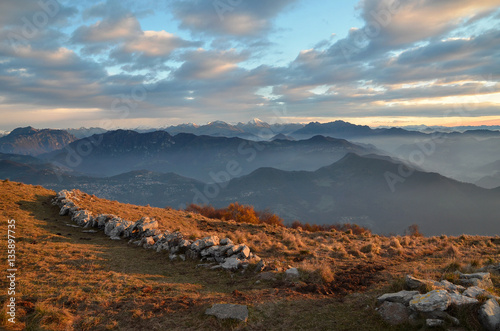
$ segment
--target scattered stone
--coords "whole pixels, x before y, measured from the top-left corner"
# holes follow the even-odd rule
[[[220,245],[234,245],[233,241],[232,240],[228,238],[223,238],[225,239],[220,240]]]
[[[276,274],[272,272],[261,272],[258,277],[262,280],[271,280],[273,281],[277,279],[276,276]]]
[[[440,327],[444,326],[445,323],[446,322],[440,319],[426,319],[426,326],[432,328],[436,327]]]
[[[300,277],[300,274],[298,269],[296,268],[291,268],[285,271],[285,275],[286,279],[296,279]]]
[[[221,264],[222,268],[223,268],[227,270],[236,270],[240,267],[241,263],[241,259],[240,261],[237,257],[230,257],[229,259],[228,257],[222,265]]]
[[[441,282],[435,282],[433,286],[439,289],[443,289],[451,293],[455,293],[459,294],[463,292],[466,289],[463,286],[454,284],[446,280],[442,280]]]
[[[72,224],[64,224],[67,226],[76,228],[80,228],[80,226]]]
[[[246,245],[242,244],[238,244],[240,245],[234,245],[226,252],[227,256],[231,256],[235,254],[239,253],[243,250],[246,249],[250,250],[249,249]]]
[[[476,286],[485,289],[494,287],[493,286],[493,282],[492,284],[490,273],[485,272],[481,272],[472,274],[463,274],[458,271],[457,270],[458,276],[459,274],[461,284],[467,287],[474,286]]]
[[[479,318],[484,328],[488,331],[496,331],[500,330],[500,306],[496,300],[489,299],[482,305],[479,311]]]
[[[95,230],[83,230],[82,233],[97,233],[97,231]]]
[[[459,294],[453,293],[449,293],[450,300],[450,304],[452,304],[456,306],[460,306],[469,304],[473,304],[478,303],[478,302],[479,301],[474,298],[470,298],[470,297]]]
[[[417,295],[410,301],[409,306],[413,309],[419,312],[430,312],[438,310],[439,311],[443,311],[447,309],[451,302],[451,300],[447,292],[443,290],[434,290],[422,295]]]
[[[402,324],[407,322],[409,318],[409,313],[407,309],[404,304],[397,302],[384,301],[382,305],[378,308],[378,312],[382,319],[388,323],[392,325],[397,325]]]
[[[462,294],[471,298],[476,298],[481,295],[486,295],[488,292],[485,290],[479,287],[475,286],[472,286],[468,288]]]
[[[214,304],[213,306],[205,311],[205,314],[215,316],[220,319],[233,319],[241,321],[246,322],[248,318],[248,309],[246,305],[226,304]]]
[[[381,296],[377,298],[377,299],[379,303],[383,303],[385,301],[400,303],[405,305],[408,306],[410,301],[412,300],[414,296],[418,295],[420,293],[417,291],[407,291],[403,290],[395,293],[390,293],[384,294]]]
[[[430,282],[425,280],[421,280],[410,275],[406,275],[405,279],[405,283],[408,288],[411,289],[416,289],[422,286],[428,285]]]
[[[211,236],[200,239],[197,240],[191,244],[191,249],[198,251],[200,251],[206,248],[213,246],[218,245],[220,241],[218,237],[216,236]]]
[[[141,240],[141,242],[143,247],[147,249],[147,248],[151,248],[155,243],[155,242],[153,237],[146,237]]]
[[[261,259],[256,265],[255,270],[256,272],[260,272],[263,271],[266,265],[264,261],[264,260]]]

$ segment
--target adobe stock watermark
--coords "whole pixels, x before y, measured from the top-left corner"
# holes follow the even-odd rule
[[[108,130],[112,129],[114,126],[114,122],[118,119],[125,119],[129,117],[132,111],[137,110],[141,102],[144,102],[147,98],[149,93],[157,88],[157,84],[148,85],[142,84],[132,88],[130,93],[117,95],[110,104],[110,109],[115,115],[113,120],[109,119],[105,119],[100,122],[99,127]],[[63,163],[56,161],[51,162],[62,171],[56,171],[56,174],[60,183],[64,180],[62,176],[65,170],[74,169],[81,165],[85,157],[88,157],[102,142],[104,138],[102,134],[95,135],[79,140],[76,146],[65,145],[64,149],[66,152]]]
[[[37,36],[40,32],[43,29],[59,14],[61,7],[57,0],[40,0],[36,2],[40,9],[31,15],[25,16],[21,18],[23,24],[19,33],[11,31],[7,35],[10,45],[14,50],[15,52],[19,52],[21,46],[26,48],[29,44],[29,41]]]
[[[205,184],[202,191],[198,189],[193,189],[194,196],[191,203],[198,205],[209,205],[211,200],[216,198],[222,192],[220,191],[226,188],[230,180],[240,176],[243,172],[243,166],[236,160],[233,159],[226,162],[225,168],[217,172],[210,171],[208,174],[213,181],[214,182]],[[243,160],[248,163],[252,163],[257,158],[258,154],[265,150],[266,145],[260,142],[245,140],[238,145],[237,152],[239,156],[248,156]],[[269,122],[281,122],[282,118],[286,117],[287,113],[286,105],[282,104],[280,108],[273,108],[272,110],[275,116],[276,117]],[[259,136],[270,136],[277,134],[269,128],[263,128],[259,130]]]
[[[393,18],[398,12],[400,10],[401,4],[399,0],[395,0],[395,1],[388,3],[386,7],[376,11],[372,10],[370,13],[371,18],[362,29],[359,29],[353,32],[352,42],[345,40],[339,43],[339,48],[347,62],[349,62],[353,56],[361,52],[369,41],[379,36],[383,28],[385,28],[390,25],[393,20]]]
[[[389,188],[392,193],[396,192],[396,185],[404,183],[416,171],[415,167],[423,168],[424,165],[427,159],[435,153],[439,145],[447,141],[449,136],[442,132],[433,132],[428,139],[415,140],[416,148],[410,152],[406,161],[410,164],[408,165],[400,164],[397,169],[397,173],[386,171],[384,176]],[[449,117],[458,118],[458,121],[453,125],[456,126],[463,125],[464,118],[470,118],[472,112],[478,109],[478,105],[480,101],[478,95],[496,92],[493,86],[486,86],[482,85],[477,87],[475,93],[475,103],[461,103],[455,104],[453,108],[446,111],[443,117]],[[494,81],[491,73],[489,76],[484,78],[484,81]],[[485,89],[487,93],[480,93]]]
[[[7,291],[8,298],[7,299],[7,309],[6,313],[9,317],[7,319],[9,323],[16,324],[16,275],[17,271],[16,258],[16,222],[13,218],[7,221],[7,261],[7,275],[6,277],[8,281],[7,286],[8,286]]]
[[[244,0],[214,0],[212,4],[218,16],[221,21],[224,21],[225,18],[224,15],[229,12],[233,12]]]

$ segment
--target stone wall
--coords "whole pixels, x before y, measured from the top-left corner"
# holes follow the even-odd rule
[[[107,236],[114,240],[129,239],[129,243],[162,252],[168,253],[171,260],[180,259],[184,260],[191,259],[208,262],[202,265],[214,269],[235,270],[248,267],[250,261],[258,263],[256,267],[258,271],[262,270],[265,263],[244,244],[235,244],[228,238],[221,239],[215,235],[193,240],[186,239],[180,231],[171,232],[167,230],[163,232],[158,228],[158,221],[149,217],[144,217],[135,222],[126,220],[111,214],[104,214],[94,215],[89,211],[83,209],[78,206],[75,192],[64,190],[58,193],[51,203],[59,207],[61,216],[67,215],[82,228],[95,228],[102,229]]]

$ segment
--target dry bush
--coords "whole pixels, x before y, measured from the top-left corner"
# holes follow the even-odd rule
[[[402,248],[402,247],[398,239],[399,238],[393,237],[390,242],[390,246],[398,250],[401,250]]]
[[[444,256],[453,257],[460,257],[461,255],[460,251],[455,245],[451,244],[446,247],[444,252]]]
[[[308,283],[331,283],[334,279],[334,273],[329,263],[325,263],[322,261],[316,259],[314,260],[304,260],[298,267],[300,271],[302,280]]]
[[[362,246],[360,250],[362,253],[366,253],[379,254],[381,249],[379,246],[374,243],[372,243]]]

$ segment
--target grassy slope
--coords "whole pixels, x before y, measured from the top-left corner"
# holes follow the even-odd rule
[[[5,306],[7,298],[5,277],[2,277],[0,326],[8,329],[49,330],[104,330],[109,329],[132,330],[144,329],[201,330],[227,329],[268,330],[298,329],[349,330],[392,330],[380,320],[374,308],[376,296],[394,286],[402,275],[409,273],[437,279],[442,273],[442,267],[455,259],[446,255],[446,245],[453,243],[458,249],[467,252],[466,258],[482,262],[498,254],[498,246],[488,238],[445,238],[415,239],[396,253],[389,246],[390,238],[347,235],[342,233],[312,234],[263,226],[246,225],[207,219],[203,217],[183,212],[121,204],[82,194],[80,204],[96,212],[114,213],[132,221],[144,216],[153,216],[160,219],[161,227],[199,237],[208,234],[226,235],[239,242],[248,242],[258,254],[273,262],[278,269],[281,265],[297,265],[306,270],[312,270],[319,265],[328,265],[339,281],[345,271],[359,264],[384,264],[386,269],[374,275],[376,282],[365,291],[344,296],[304,292],[305,282],[313,282],[314,273],[303,272],[302,280],[293,284],[281,280],[256,283],[257,277],[252,271],[242,274],[196,268],[197,261],[171,262],[167,255],[127,245],[126,241],[112,241],[102,233],[82,233],[83,229],[66,226],[71,223],[67,216],[58,216],[58,209],[49,203],[55,193],[40,187],[0,181],[0,223],[2,242],[1,251],[6,252],[7,219],[16,219],[17,257],[17,322],[14,327],[6,321]],[[214,303],[224,302],[250,305],[250,317],[246,324],[218,320],[204,315],[204,311]],[[382,251],[377,254],[358,254],[361,247],[372,242],[378,242]],[[6,266],[5,254],[1,253],[0,265]]]

